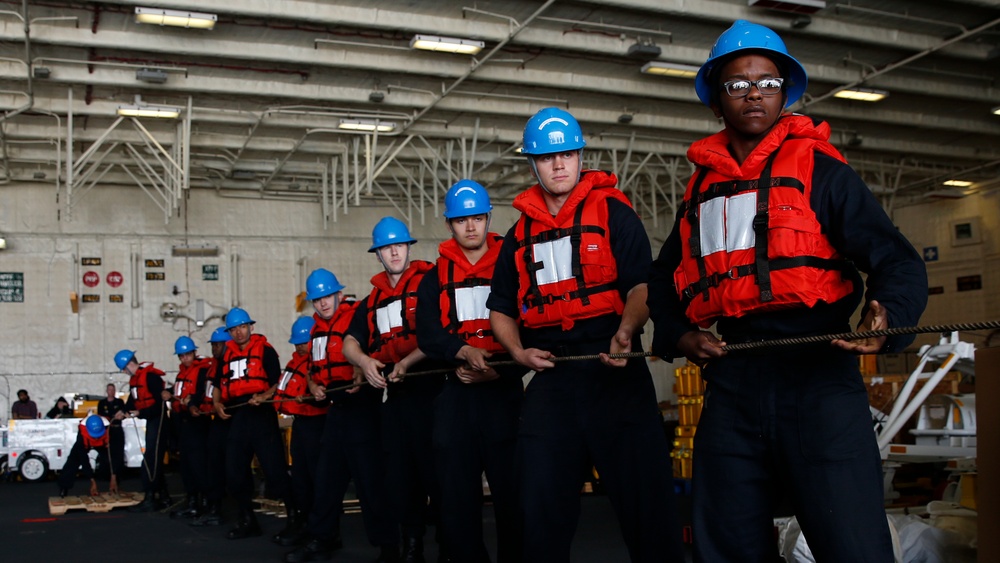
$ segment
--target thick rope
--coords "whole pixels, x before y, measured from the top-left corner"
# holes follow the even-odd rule
[[[722,347],[722,351],[733,352],[766,348],[773,348],[825,342],[836,340],[860,340],[868,338],[909,334],[942,333],[958,331],[968,331],[1000,328],[1000,321],[988,321],[984,322],[895,328],[876,330],[757,341],[727,345]],[[402,380],[411,377],[448,374],[452,373],[458,368],[453,367],[402,374]],[[590,361],[600,359],[600,354],[553,357],[548,360],[555,363],[573,361]],[[629,353],[605,354],[612,359],[627,359],[648,357],[654,355],[649,352],[627,352]],[[367,379],[359,382],[352,383],[326,389],[327,394],[354,389],[368,384]],[[277,403],[302,400],[314,400],[314,396],[306,395],[298,398],[264,400],[260,403]],[[488,363],[489,367],[517,365],[514,359]],[[248,403],[227,408],[237,408]]]
[[[859,340],[878,337],[911,334],[942,333],[960,331],[969,331],[1000,328],[1000,321],[988,321],[984,322],[894,328],[856,332],[767,340],[726,345],[722,349],[728,352],[755,349],[780,347],[815,343],[828,342],[834,340]]]

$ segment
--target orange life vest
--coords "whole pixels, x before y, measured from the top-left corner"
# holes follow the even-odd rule
[[[264,368],[263,360],[264,349],[272,347],[263,335],[251,334],[250,339],[245,349],[241,350],[234,340],[227,341],[222,364],[223,373],[220,379],[221,394],[224,401],[267,391],[271,386]]]
[[[608,220],[608,200],[615,199],[631,207],[628,199],[617,187],[617,178],[611,173],[590,170],[584,171],[579,182],[567,199],[556,216],[549,214],[541,187],[537,184],[517,197],[512,204],[523,213],[514,227],[518,253],[515,262],[519,277],[518,295],[521,321],[526,327],[533,328],[561,325],[563,330],[570,330],[577,320],[622,313],[624,304],[617,286],[617,264],[611,248]]]
[[[397,363],[418,347],[415,330],[416,322],[415,318],[417,289],[424,274],[434,265],[430,262],[414,260],[400,278],[395,287],[390,286],[388,274],[383,272],[373,277],[371,281],[374,288],[367,299],[369,338],[368,355],[384,363]]]
[[[486,233],[487,252],[474,264],[470,264],[461,247],[454,239],[448,239],[439,245],[440,256],[437,261],[438,278],[440,289],[441,326],[462,339],[466,344],[492,352],[503,352],[504,348],[495,340],[490,324],[486,302],[490,294],[493,271],[504,239],[496,233]]]
[[[343,340],[359,302],[355,301],[342,301],[335,311],[332,318],[328,320],[317,314],[313,316],[315,323],[311,332],[311,357],[312,361],[311,376],[316,383],[325,387],[336,381],[352,381],[354,376],[354,368],[343,355]]]
[[[129,384],[135,410],[142,410],[154,406],[160,399],[160,397],[154,396],[147,385],[147,375],[151,374],[161,378],[166,374],[154,367],[153,363],[146,362],[140,365],[135,374],[131,376]]]
[[[101,418],[105,426],[105,432],[100,438],[92,438],[86,428],[86,418],[79,423],[79,433],[82,438],[84,447],[90,449],[105,447],[109,444],[109,440],[110,432],[108,431],[109,423],[107,419],[101,416]]]
[[[707,328],[720,317],[740,317],[749,313],[815,305],[818,301],[832,303],[852,293],[853,286],[848,276],[841,274],[852,266],[842,259],[823,232],[810,203],[815,150],[844,162],[839,152],[827,142],[830,130],[826,123],[816,123],[802,115],[783,116],[740,166],[728,151],[728,137],[724,131],[693,144],[687,157],[700,167],[689,183],[681,211],[680,232],[683,259],[674,273],[675,287],[690,320]]]
[[[275,397],[279,402],[274,403],[276,410],[280,413],[299,416],[316,416],[326,414],[329,409],[329,405],[319,406],[313,401],[297,402],[295,398],[309,395],[308,384],[308,372],[311,360],[309,354],[300,354],[296,352],[286,366],[279,381]]]
[[[195,394],[197,390],[198,377],[202,370],[206,370],[206,379],[207,377],[207,370],[212,367],[212,363],[210,359],[200,357],[196,357],[190,367],[186,367],[181,363],[178,375],[175,381],[173,393],[174,397],[171,402],[172,410],[179,413],[187,412],[188,408],[192,407],[196,407],[203,412],[212,412],[211,397],[208,397],[207,406],[205,400],[200,404],[193,404],[189,403],[186,407],[182,403],[182,399]]]

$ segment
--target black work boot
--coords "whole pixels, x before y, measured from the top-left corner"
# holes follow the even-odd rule
[[[242,539],[252,537],[257,537],[262,535],[262,531],[252,510],[241,510],[236,528],[231,529],[227,534],[227,539]]]
[[[298,563],[316,561],[326,561],[331,559],[333,555],[333,550],[328,542],[314,538],[303,545],[285,555],[284,560],[287,563]]]
[[[206,526],[215,526],[220,525],[222,521],[221,514],[221,500],[210,500],[201,515],[195,518],[189,525],[197,527]]]
[[[306,515],[300,511],[292,509],[287,509],[286,527],[271,537],[273,542],[285,547],[302,544],[306,539]]]
[[[188,495],[181,507],[171,511],[169,515],[171,519],[181,519],[179,518],[192,519],[199,516],[199,508],[200,504],[199,499],[199,495]]]
[[[151,512],[156,510],[156,504],[154,500],[154,496],[152,492],[146,492],[143,499],[140,503],[129,508],[129,511],[134,513]]]
[[[423,553],[423,540],[421,537],[411,536],[409,537],[404,537],[403,543],[402,563],[426,563]]]

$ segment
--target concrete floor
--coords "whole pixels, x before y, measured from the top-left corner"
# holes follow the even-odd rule
[[[38,483],[0,482],[0,543],[5,554],[31,554],[59,560],[126,560],[150,562],[189,563],[206,561],[279,562],[290,548],[281,548],[268,539],[284,526],[284,520],[265,515],[258,515],[264,537],[233,541],[224,537],[230,525],[211,528],[191,528],[185,520],[170,520],[168,515],[159,513],[133,514],[122,508],[101,514],[76,510],[56,518],[48,513],[48,498],[58,493],[56,483],[51,480]],[[582,513],[573,549],[573,561],[583,563],[624,563],[628,560],[610,504],[604,496],[589,495],[582,498]],[[366,543],[360,514],[345,514],[342,524],[344,548],[336,553],[334,560],[345,562],[372,562],[377,551]],[[484,521],[489,549],[495,554],[492,510],[487,505],[484,509]],[[433,529],[428,531],[426,554],[429,562],[435,561],[437,553],[433,540]],[[122,490],[138,490],[140,485],[137,473],[122,483]],[[180,491],[179,475],[167,473],[171,491]],[[88,483],[79,480],[70,494],[85,495]],[[234,517],[234,507],[226,506],[226,516],[230,523]],[[106,489],[107,484],[99,481],[99,487]]]

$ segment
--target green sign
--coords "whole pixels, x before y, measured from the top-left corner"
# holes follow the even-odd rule
[[[219,278],[219,274],[218,265],[207,264],[202,266],[203,280],[208,280],[217,281]]]
[[[8,273],[0,272],[0,302],[11,302],[24,303],[24,284],[23,273],[19,272],[13,273]]]

